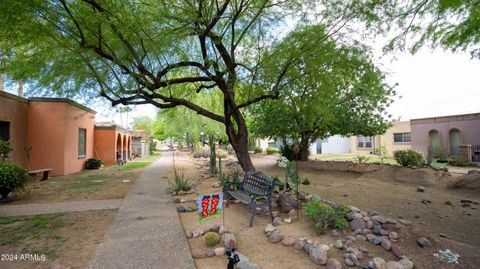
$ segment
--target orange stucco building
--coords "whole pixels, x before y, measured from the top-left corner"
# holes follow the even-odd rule
[[[118,159],[125,161],[127,161],[131,158],[132,152],[132,136],[130,131],[120,126],[110,123],[96,123],[94,135],[95,137],[94,143],[95,151],[98,157],[104,164],[115,164]]]
[[[107,164],[115,164],[118,156],[125,161],[129,160],[131,155],[132,141],[130,131],[115,125],[95,124],[95,116],[96,112],[71,100],[62,98],[23,98],[15,95],[0,91],[0,138],[9,140],[13,150],[9,157],[13,161],[20,164],[29,170],[52,168],[52,175],[57,176],[70,174],[82,170],[88,158],[96,158]]]

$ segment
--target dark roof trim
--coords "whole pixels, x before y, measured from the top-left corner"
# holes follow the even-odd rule
[[[456,121],[475,120],[480,119],[480,113],[469,113],[471,114],[467,114],[451,115],[434,117],[422,118],[414,119],[410,120],[411,125],[412,124],[419,124],[426,123],[439,122]]]
[[[97,112],[91,109],[72,100],[67,98],[62,98],[42,97],[31,97],[27,100],[35,102],[59,102],[66,103],[86,111],[96,114]]]
[[[14,94],[9,93],[5,91],[0,91],[0,96],[3,97],[17,101],[25,103],[28,103],[28,99],[24,98]]]
[[[132,132],[129,130],[119,126],[115,125],[105,126],[99,125],[95,125],[94,128],[100,130],[114,130],[126,133],[132,135]]]

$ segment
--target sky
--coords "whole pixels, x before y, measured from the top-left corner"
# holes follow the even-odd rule
[[[396,53],[397,61],[384,60],[383,66],[390,74],[386,77],[389,83],[399,83],[397,88],[398,94],[402,98],[395,98],[395,101],[388,110],[392,117],[407,120],[417,118],[471,113],[480,112],[480,59],[471,59],[469,53],[460,53],[446,52],[440,49],[433,51],[426,48],[414,55],[407,53]]]

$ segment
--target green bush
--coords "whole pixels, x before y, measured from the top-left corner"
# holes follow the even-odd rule
[[[271,155],[279,153],[279,149],[275,147],[267,147],[266,149],[266,153],[269,155]]]
[[[260,153],[264,152],[263,151],[261,147],[255,146],[253,150],[255,154]]]
[[[27,174],[25,169],[19,165],[11,163],[4,161],[0,161],[0,190],[7,190],[11,191],[16,190],[23,190],[27,179]]]
[[[295,154],[293,150],[293,147],[297,144],[285,144],[281,146],[280,151],[281,155],[288,159],[290,161],[295,161],[299,159],[300,154]]]
[[[241,187],[242,183],[241,175],[239,171],[235,171],[232,173],[227,175],[225,174],[220,174],[220,184],[225,191],[227,189],[232,190],[237,190]]]
[[[328,229],[335,229],[342,230],[348,227],[348,222],[346,219],[346,215],[349,211],[348,207],[344,206],[341,206],[337,209],[332,207],[317,200],[307,202],[304,206],[304,213],[310,218],[314,221],[317,233],[322,234]]]
[[[8,141],[1,139],[0,140],[0,160],[3,160],[8,158],[8,155],[12,149],[10,145],[9,141]]]
[[[85,168],[88,169],[98,169],[100,168],[102,164],[101,160],[93,158],[89,158],[91,159],[87,159],[85,163]]]
[[[464,166],[469,163],[469,162],[467,157],[462,155],[451,155],[448,159],[449,164],[457,166]]]
[[[398,164],[405,167],[406,166],[415,166],[419,167],[423,166],[425,162],[422,155],[414,150],[410,149],[406,150],[398,150],[394,152],[394,157]]]
[[[360,155],[358,155],[354,158],[356,159],[358,163],[364,163],[368,161],[369,161],[370,158],[366,156]]]
[[[190,180],[185,179],[185,177],[183,171],[180,173],[179,173],[176,171],[174,171],[174,180],[173,182],[169,181],[170,189],[170,191],[176,191],[174,192],[183,191],[188,191],[192,189],[192,187],[189,181]]]

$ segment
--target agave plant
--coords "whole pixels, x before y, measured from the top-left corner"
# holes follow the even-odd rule
[[[174,171],[174,181],[169,181],[169,185],[171,186],[171,190],[174,191],[188,191],[192,189],[192,187],[188,179],[185,179],[184,173],[183,171],[179,173],[176,171]]]

